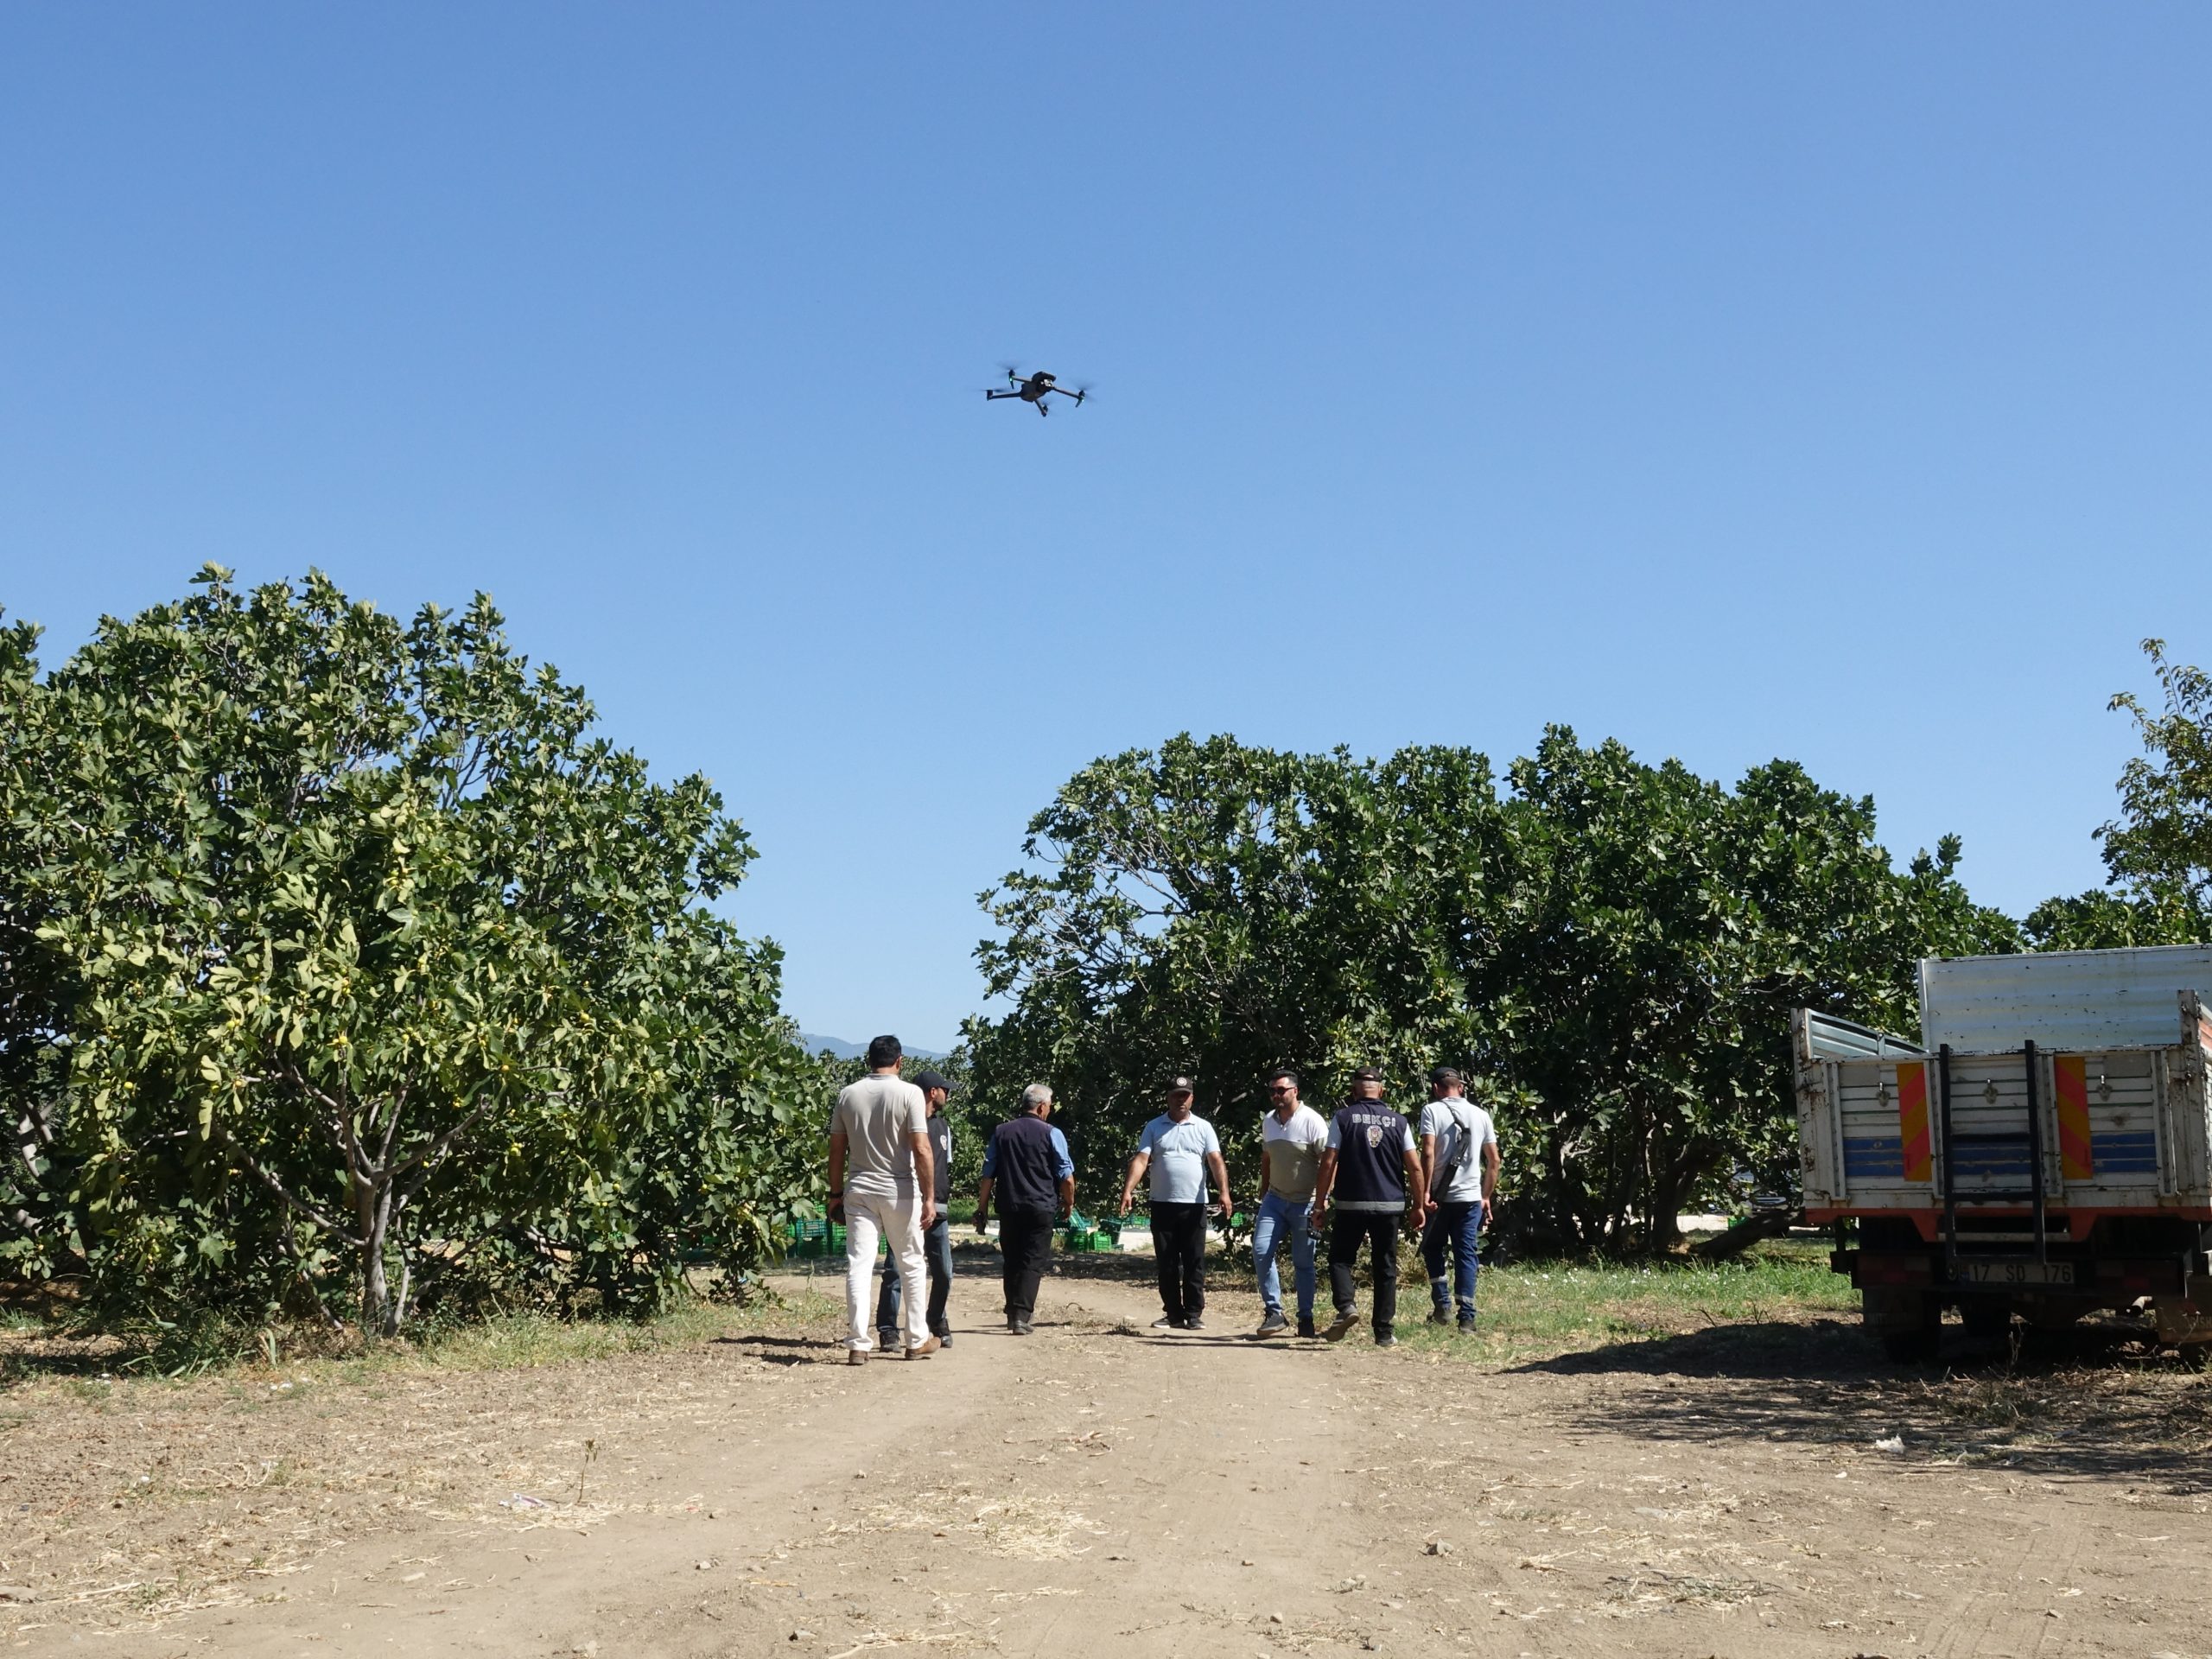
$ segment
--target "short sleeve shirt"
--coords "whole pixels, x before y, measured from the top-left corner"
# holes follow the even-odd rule
[[[1413,1152],[1416,1146],[1411,1126],[1386,1103],[1355,1100],[1347,1103],[1329,1122],[1326,1147],[1332,1150],[1342,1150],[1343,1119],[1346,1114],[1364,1108],[1387,1113],[1399,1123],[1402,1152]],[[1332,1202],[1338,1210],[1347,1212],[1396,1211],[1404,1203],[1403,1195],[1387,1200],[1351,1195],[1357,1190],[1341,1169]],[[1371,1128],[1365,1134],[1373,1136],[1388,1132]],[[1389,1180],[1395,1186],[1397,1179],[1394,1172]],[[1379,1144],[1370,1140],[1369,1146]]]
[[[1332,1119],[1327,1126],[1325,1145],[1330,1149],[1339,1149],[1341,1142],[1341,1133],[1339,1125]],[[1415,1150],[1415,1143],[1411,1128],[1408,1126],[1405,1130],[1403,1141],[1403,1150]]]
[[[919,1088],[893,1076],[870,1076],[846,1087],[840,1095],[831,1119],[830,1133],[844,1135],[847,1144],[846,1192],[874,1197],[907,1199],[916,1196],[912,1136],[929,1134],[926,1097]]]
[[[1482,1198],[1483,1148],[1498,1140],[1488,1111],[1461,1096],[1427,1103],[1420,1119],[1421,1136],[1437,1136],[1436,1166],[1440,1170],[1459,1160],[1448,1181],[1429,1196],[1440,1204],[1476,1202]]]
[[[1137,1150],[1150,1155],[1148,1182],[1151,1197],[1154,1203],[1206,1203],[1208,1199],[1205,1160],[1209,1154],[1218,1155],[1221,1149],[1215,1130],[1208,1122],[1194,1116],[1177,1123],[1163,1114],[1147,1123]]]
[[[1311,1199],[1316,1183],[1319,1159],[1328,1141],[1328,1125],[1315,1110],[1301,1103],[1286,1123],[1272,1109],[1263,1113],[1262,1122],[1263,1144],[1268,1158],[1269,1190],[1281,1198],[1295,1203]]]

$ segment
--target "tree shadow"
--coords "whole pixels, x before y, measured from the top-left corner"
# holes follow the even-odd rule
[[[1566,1414],[1583,1428],[1700,1444],[1727,1440],[1809,1444],[1884,1452],[1918,1468],[2001,1469],[2049,1477],[2131,1480],[2172,1495],[2212,1492],[2212,1446],[2203,1428],[2208,1382],[2174,1357],[2145,1351],[2135,1331],[2098,1325],[2063,1332],[2020,1332],[2009,1340],[1974,1343],[1948,1326],[1940,1363],[1921,1367],[1891,1363],[1856,1325],[1825,1320],[1745,1322],[1681,1335],[1616,1344],[1511,1368],[1506,1374],[1643,1378],[1647,1385],[1610,1388],[1569,1406]]]

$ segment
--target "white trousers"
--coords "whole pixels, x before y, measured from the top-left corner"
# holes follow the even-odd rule
[[[843,1206],[848,1233],[847,1263],[848,1348],[867,1352],[874,1349],[874,1268],[879,1237],[885,1241],[898,1265],[905,1291],[900,1300],[906,1346],[916,1346],[927,1339],[927,1269],[919,1222],[921,1205],[920,1197],[886,1198],[847,1190]]]

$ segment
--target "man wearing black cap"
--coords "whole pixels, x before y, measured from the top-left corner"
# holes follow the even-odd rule
[[[1136,1183],[1150,1166],[1150,1211],[1163,1317],[1152,1328],[1164,1330],[1201,1330],[1205,1295],[1204,1260],[1210,1171],[1220,1212],[1225,1223],[1230,1213],[1230,1189],[1218,1139],[1211,1125],[1193,1115],[1194,1083],[1187,1075],[1170,1078],[1164,1091],[1166,1111],[1147,1123],[1130,1164],[1120,1202],[1120,1214],[1129,1214]]]
[[[1412,1129],[1403,1116],[1383,1102],[1382,1074],[1371,1066],[1354,1072],[1354,1096],[1334,1115],[1318,1173],[1313,1204],[1314,1223],[1322,1225],[1333,1194],[1337,1210],[1330,1232],[1329,1263],[1337,1317],[1321,1333],[1329,1341],[1341,1340],[1357,1321],[1354,1268],[1361,1244],[1369,1246],[1373,1282],[1373,1328],[1377,1346],[1395,1346],[1394,1328],[1398,1274],[1396,1237],[1401,1224],[1411,1230],[1426,1213],[1426,1186]]]
[[[928,1281],[927,1329],[946,1349],[952,1345],[947,1311],[952,1270],[948,1211],[951,1179],[951,1133],[944,1110],[950,1090],[950,1081],[931,1069],[916,1073],[912,1084],[924,1091],[927,1103],[926,1128],[932,1152],[935,1189],[935,1219],[923,1235]],[[893,1349],[899,1328],[902,1283],[894,1251],[887,1260],[875,1312],[880,1345],[887,1351]]]

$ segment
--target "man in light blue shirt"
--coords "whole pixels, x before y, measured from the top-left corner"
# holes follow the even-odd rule
[[[1191,1077],[1171,1077],[1165,1090],[1166,1111],[1147,1124],[1128,1171],[1119,1213],[1129,1214],[1137,1180],[1150,1168],[1150,1211],[1163,1316],[1152,1328],[1165,1330],[1203,1329],[1204,1267],[1209,1172],[1224,1222],[1231,1213],[1229,1185],[1219,1142],[1212,1125],[1193,1115],[1194,1085]]]

